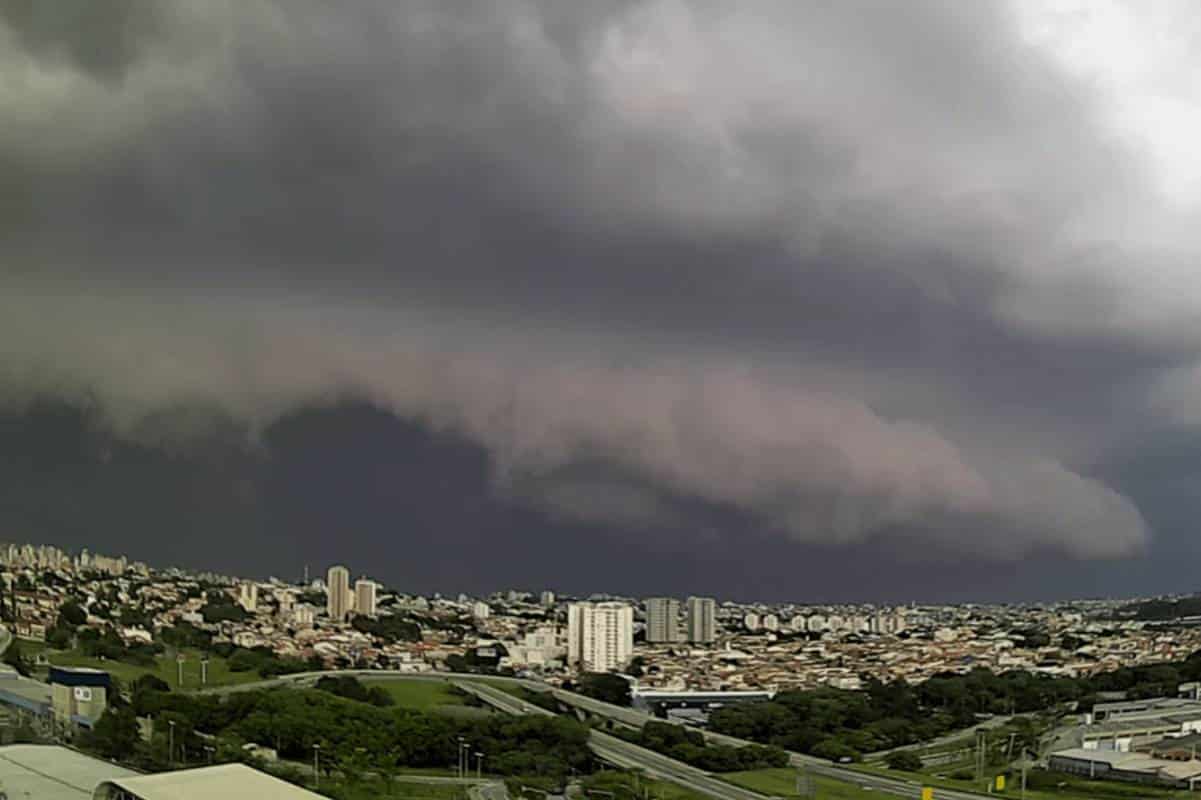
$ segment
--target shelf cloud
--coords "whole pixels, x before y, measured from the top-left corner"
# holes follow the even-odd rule
[[[0,0],[0,401],[17,412],[44,394],[95,401],[121,436],[189,439],[211,418],[180,409],[217,408],[255,435],[287,413],[354,395],[407,420],[468,437],[488,451],[494,492],[562,519],[629,527],[686,526],[696,504],[735,511],[757,529],[811,545],[910,542],[948,553],[1011,561],[1043,549],[1080,559],[1130,557],[1152,544],[1143,512],[1097,464],[1164,419],[1190,425],[1200,353],[1194,167],[1159,127],[1201,125],[1194,87],[1171,80],[1189,16],[1185,5],[1142,27],[1113,23],[1133,8],[1116,2],[1077,13],[1065,4],[913,2],[907,4],[605,0],[574,7],[536,0],[360,2],[351,10],[318,2],[36,4]],[[1151,53],[1140,35],[1169,43]]]

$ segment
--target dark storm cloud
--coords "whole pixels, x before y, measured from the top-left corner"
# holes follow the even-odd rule
[[[291,408],[355,393],[401,416],[469,437],[491,453],[494,490],[571,517],[625,524],[678,517],[681,497],[735,510],[757,525],[808,542],[857,542],[887,536],[1005,559],[1045,546],[1076,556],[1117,556],[1142,549],[1149,533],[1135,505],[1088,474],[1098,443],[1144,424],[1147,376],[1193,360],[1187,325],[1165,325],[1123,293],[1125,266],[1143,254],[1129,241],[1109,242],[1103,261],[1084,248],[1107,223],[1151,202],[1151,180],[1140,158],[1103,126],[1097,99],[1025,42],[1005,5],[928,2],[904,4],[597,2],[578,8],[532,1],[327,4],[259,1],[231,5],[122,3],[95,25],[81,5],[44,18],[20,2],[0,6],[0,68],[14,78],[0,93],[0,208],[14,211],[1,226],[0,371],[16,405],[44,391],[98,397],[114,428],[136,438],[163,409],[210,403],[260,431]]]
[[[6,25],[26,52],[38,59],[52,63],[63,62],[104,80],[119,79],[127,68],[144,54],[144,44],[159,32],[161,19],[158,4],[149,0],[113,0],[101,4],[80,0],[65,0],[51,4],[29,0],[0,0],[0,21]]]

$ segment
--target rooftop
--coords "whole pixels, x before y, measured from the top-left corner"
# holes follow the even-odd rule
[[[266,800],[326,800],[323,796],[293,785],[241,764],[222,765],[142,776],[121,777],[107,780],[107,787],[121,790],[143,800]],[[96,797],[104,797],[98,790]]]
[[[29,798],[37,800],[90,800],[97,785],[103,781],[137,775],[134,772],[62,747],[55,746],[22,744],[0,747],[0,789],[11,798]]]

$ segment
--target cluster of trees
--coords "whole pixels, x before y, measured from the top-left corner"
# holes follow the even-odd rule
[[[631,705],[631,685],[629,680],[619,675],[612,673],[597,673],[587,672],[581,674],[577,681],[564,683],[564,688],[592,698],[618,706],[627,707]]]
[[[158,633],[158,637],[164,644],[177,648],[189,648],[207,651],[212,648],[212,633],[202,630],[187,621],[178,621],[175,625],[162,627]]]
[[[485,648],[491,651],[491,655],[481,655],[478,648],[468,648],[464,655],[453,654],[447,657],[446,662],[447,669],[454,672],[465,672],[487,674],[503,674],[498,668],[500,660],[508,655],[506,648],[500,643],[496,643]],[[506,671],[511,674],[511,670]]]
[[[785,767],[790,763],[788,755],[783,749],[774,746],[756,745],[741,747],[707,744],[701,732],[665,722],[648,722],[639,732],[617,734],[631,742],[710,772],[727,772],[768,768]]]
[[[256,672],[260,677],[270,678],[293,673],[309,671],[314,668],[312,663],[297,658],[280,658],[270,648],[259,646],[252,648],[240,648],[224,642],[213,647],[211,651],[227,659],[227,666],[231,672]]]
[[[367,687],[356,678],[352,676],[322,676],[315,684],[316,690],[325,691],[349,699],[381,707],[394,705],[394,699],[385,689],[379,686]]]
[[[889,753],[885,758],[885,762],[889,769],[913,772],[919,772],[923,767],[923,762],[918,754],[910,750],[897,750]]]
[[[415,622],[400,616],[391,615],[374,618],[359,615],[354,617],[351,623],[355,630],[379,637],[390,643],[399,642],[421,642],[421,627]]]
[[[1174,600],[1160,599],[1145,601],[1125,606],[1117,612],[1117,616],[1149,621],[1162,621],[1201,615],[1201,595]]]
[[[103,631],[92,628],[84,628],[77,633],[76,640],[78,648],[83,655],[95,658],[121,661],[139,666],[152,667],[156,665],[156,657],[164,651],[164,646],[160,642],[126,644],[113,628],[107,627]]]
[[[903,681],[884,683],[872,680],[862,692],[826,688],[809,691],[782,692],[769,702],[730,706],[712,712],[709,725],[713,731],[835,760],[920,742],[976,723],[980,715],[1039,711],[1074,702],[1081,709],[1091,708],[1098,692],[1124,691],[1132,699],[1174,694],[1180,682],[1201,680],[1201,650],[1184,661],[1126,668],[1079,679],[1031,674],[1022,670],[996,674],[982,667],[963,674],[941,673],[914,687]]]
[[[135,681],[130,706],[109,709],[97,726],[91,745],[105,755],[129,754],[128,719],[135,716],[150,716],[161,731],[173,720],[176,746],[184,750],[190,758],[202,759],[207,742],[197,734],[213,735],[226,742],[252,742],[275,748],[284,759],[307,761],[313,757],[313,745],[319,745],[323,767],[333,770],[358,758],[370,770],[386,770],[398,767],[448,767],[457,763],[460,736],[477,752],[485,753],[488,771],[508,775],[543,775],[561,777],[573,771],[589,772],[594,764],[587,746],[588,728],[567,717],[508,717],[462,718],[391,707],[379,707],[321,690],[249,691],[223,697],[169,692],[164,685]]]
[[[242,622],[250,615],[240,606],[235,604],[227,595],[218,594],[209,598],[209,602],[202,607],[200,612],[205,622],[211,624],[225,621]]]
[[[68,649],[73,646],[75,633],[79,626],[83,625],[87,619],[87,614],[77,602],[70,600],[61,605],[55,623],[46,634],[46,642],[50,647],[58,649]]]

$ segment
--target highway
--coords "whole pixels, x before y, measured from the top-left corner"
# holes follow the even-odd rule
[[[378,670],[339,670],[333,671],[299,673],[264,681],[203,690],[210,693],[222,694],[264,688],[311,685],[322,676],[347,676],[375,680],[435,680],[449,682],[472,693],[506,713],[552,713],[478,681],[481,676],[473,674],[435,672],[407,673]],[[606,740],[616,738],[603,734],[598,743],[603,752],[593,748],[601,758],[623,766],[637,766],[656,776],[687,786],[712,797],[746,800],[765,800],[764,796],[723,782],[697,769],[620,740],[616,746]],[[920,798],[920,785],[914,782],[860,771],[804,754],[790,753],[790,764],[814,774],[904,798]],[[665,721],[645,712],[617,706],[530,680],[487,676],[490,682],[503,682],[551,695],[559,702],[617,722],[640,727],[649,721]],[[980,800],[990,795],[965,790],[935,788],[934,800]],[[707,741],[734,746],[745,746],[752,743],[738,738],[704,731]],[[638,751],[641,763],[632,763],[633,754],[628,748]],[[672,764],[671,774],[659,759]]]
[[[594,730],[590,733],[589,746],[598,757],[618,767],[640,769],[650,777],[666,780],[719,800],[768,800],[764,795],[719,780],[704,771],[602,732]],[[464,680],[452,680],[453,685],[504,712],[512,714],[532,714],[555,716],[552,712],[533,705],[492,686]]]

